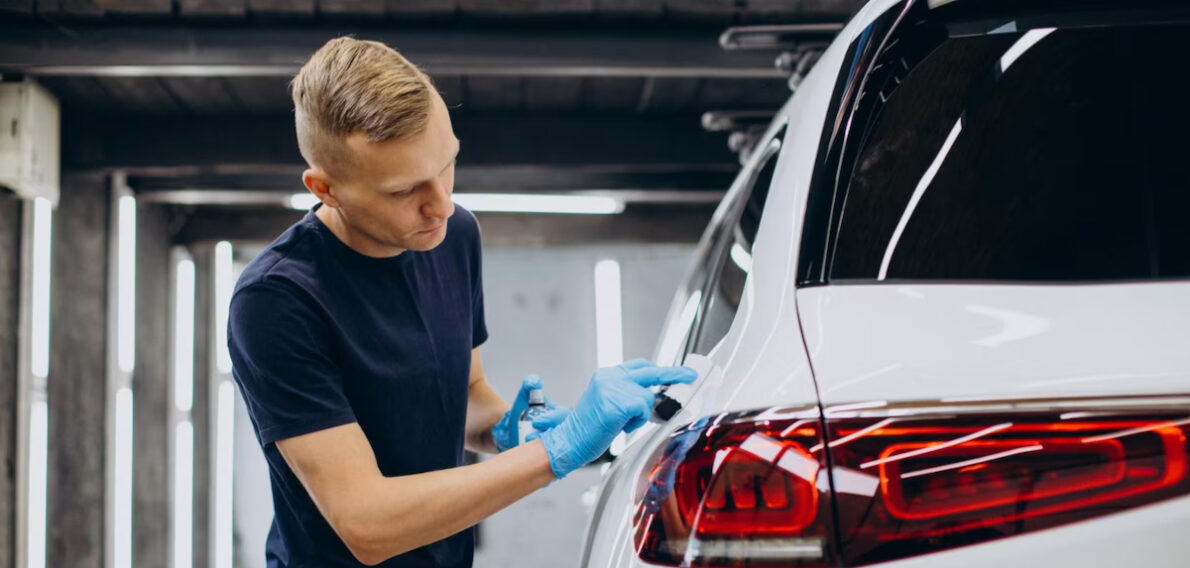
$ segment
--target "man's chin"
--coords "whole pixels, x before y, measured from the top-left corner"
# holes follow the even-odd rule
[[[445,240],[446,232],[445,226],[440,229],[432,232],[415,234],[409,241],[404,248],[408,250],[423,252],[431,250],[437,247]]]

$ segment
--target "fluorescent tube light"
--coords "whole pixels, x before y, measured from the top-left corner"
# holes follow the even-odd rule
[[[595,280],[595,303],[596,315],[597,363],[599,367],[618,365],[623,362],[623,339],[620,264],[614,260],[602,260],[596,263],[594,272]]]
[[[117,357],[119,369],[125,372],[132,372],[135,361],[135,327],[136,275],[135,257],[136,247],[136,199],[130,196],[123,196],[118,199],[117,256],[118,283],[117,312],[117,336],[118,348]]]
[[[320,201],[314,194],[308,192],[306,193],[294,194],[289,197],[288,202],[290,208],[298,210],[308,210]]]
[[[214,567],[219,568],[232,568],[233,554],[233,460],[234,438],[234,387],[231,381],[224,380],[219,383],[217,393],[216,436],[215,445],[217,449],[216,464],[214,522],[215,529],[214,539]]]
[[[544,194],[465,193],[454,193],[453,198],[454,202],[474,212],[500,212],[523,213],[564,214],[615,214],[622,213],[625,207],[624,199],[606,196]],[[292,209],[307,210],[317,203],[318,199],[311,193],[290,195],[287,202]]]
[[[132,568],[132,529],[133,481],[133,393],[130,388],[124,387],[117,390],[115,399],[116,403],[115,407],[114,498],[113,506],[114,516],[114,567],[119,568]]]
[[[33,375],[42,379],[48,377],[50,332],[50,306],[52,219],[52,206],[50,200],[38,197],[34,202],[31,301],[31,351],[30,368]]]
[[[188,412],[192,409],[193,399],[195,300],[195,269],[193,261],[186,258],[177,263],[176,269],[175,298],[175,317],[174,392],[175,407],[182,412]]]
[[[489,212],[555,213],[562,214],[618,214],[624,211],[624,201],[615,198],[603,196],[519,194],[473,193],[455,193],[452,198],[456,203],[472,211]]]
[[[217,368],[220,373],[226,374],[231,372],[232,366],[227,345],[226,329],[228,322],[229,307],[234,285],[232,245],[226,241],[220,241],[215,247],[214,271],[215,285],[215,326],[217,361]]]
[[[46,400],[36,400],[31,403],[30,411],[28,463],[28,475],[26,553],[28,568],[45,568],[46,564],[47,500],[48,426],[48,406]]]
[[[173,551],[174,555],[173,568],[191,568],[193,559],[193,458],[194,430],[193,425],[188,419],[178,423],[175,428],[174,461],[175,465],[174,490],[174,519],[173,523],[174,533]]]

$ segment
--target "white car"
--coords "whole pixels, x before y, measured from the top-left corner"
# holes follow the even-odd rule
[[[712,219],[691,273],[675,299],[657,358],[663,363],[681,362],[689,353],[707,355],[715,365],[684,396],[686,405],[670,421],[635,432],[603,478],[582,557],[582,567],[713,566],[1190,566],[1190,143],[1189,24],[1186,2],[1095,1],[872,0],[840,33],[774,119]]]

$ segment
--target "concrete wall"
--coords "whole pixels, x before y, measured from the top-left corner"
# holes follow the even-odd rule
[[[61,184],[61,201],[53,222],[51,305],[51,344],[48,388],[49,416],[47,566],[58,568],[101,568],[104,560],[104,490],[106,419],[106,389],[107,291],[109,208],[107,177],[97,174],[65,174]]]
[[[573,407],[596,365],[593,265],[599,260],[610,257],[621,261],[625,358],[650,357],[675,288],[692,259],[693,245],[550,246],[546,247],[503,246],[485,247],[484,269],[487,319],[491,339],[482,348],[487,379],[506,400],[514,396],[524,374],[538,374],[543,378],[547,395],[555,402]],[[571,566],[577,563],[591,509],[581,503],[583,494],[600,480],[598,467],[584,468],[519,502],[482,523],[476,568]],[[243,568],[258,568],[264,565],[263,542],[272,513],[266,466],[241,407],[236,417],[235,507],[237,558]]]
[[[16,485],[16,461],[17,457],[16,422],[18,355],[19,285],[20,281],[21,253],[22,209],[21,201],[8,192],[0,192],[0,410],[0,468],[0,551],[0,568],[12,568],[14,560],[15,505],[17,500]]]
[[[172,519],[170,505],[172,494],[169,476],[170,451],[172,431],[169,420],[172,403],[169,385],[172,376],[170,364],[170,287],[172,282],[169,246],[169,214],[161,205],[139,204],[137,215],[137,233],[136,356],[133,376],[134,406],[134,442],[133,565],[138,566],[168,566],[172,560],[170,545]]]

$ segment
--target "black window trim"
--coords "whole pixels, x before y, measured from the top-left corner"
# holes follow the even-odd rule
[[[778,115],[774,122],[775,126],[771,136],[767,136],[758,143],[758,149],[747,178],[741,186],[722,219],[717,231],[714,235],[715,240],[709,244],[711,253],[708,257],[708,262],[699,269],[705,272],[699,305],[693,322],[687,335],[687,340],[681,351],[683,356],[690,354],[702,338],[704,318],[715,289],[719,282],[720,267],[730,252],[730,244],[734,243],[736,229],[741,215],[755,189],[759,174],[767,167],[770,161],[779,160],[788,124],[788,116]],[[770,184],[777,182],[775,177],[770,180]]]

